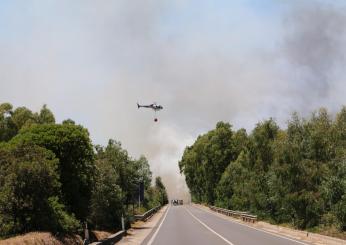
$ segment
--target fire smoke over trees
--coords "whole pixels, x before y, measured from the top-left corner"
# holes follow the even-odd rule
[[[255,1],[224,1],[216,4],[212,1],[169,1],[149,0],[132,2],[124,1],[101,1],[96,4],[92,1],[25,1],[1,1],[0,9],[0,99],[18,105],[25,105],[38,110],[45,102],[55,113],[57,121],[72,118],[88,128],[94,143],[105,144],[110,136],[122,142],[133,156],[144,154],[148,157],[155,175],[162,175],[164,182],[173,183],[167,187],[171,195],[177,195],[176,186],[181,180],[177,165],[185,146],[191,144],[197,135],[210,129],[220,120],[229,121],[237,128],[244,127],[250,130],[256,122],[265,118],[274,117],[280,125],[284,124],[291,112],[297,111],[305,115],[322,106],[329,108],[332,113],[337,112],[345,102],[344,96],[346,89],[344,72],[346,48],[342,44],[345,40],[345,4],[341,1],[268,1],[260,4]],[[137,111],[135,102],[155,102],[163,105],[165,109],[159,116],[160,123],[153,125],[151,114]]]

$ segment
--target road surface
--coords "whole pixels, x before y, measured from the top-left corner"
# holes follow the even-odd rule
[[[224,219],[212,213],[190,205],[184,205],[182,206],[170,206],[165,213],[157,226],[145,240],[142,244],[147,245],[204,245],[202,244],[211,245],[265,245],[311,245],[305,242],[301,242],[287,237],[284,237],[269,233],[244,225]]]

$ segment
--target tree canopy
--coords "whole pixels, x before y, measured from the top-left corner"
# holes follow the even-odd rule
[[[342,230],[346,229],[345,217],[346,181],[345,165],[346,123],[346,108],[344,107],[334,118],[323,108],[312,114],[310,118],[301,118],[294,112],[285,129],[281,129],[272,118],[258,123],[248,136],[244,128],[234,132],[228,123],[219,122],[214,129],[198,137],[193,145],[186,148],[179,164],[180,170],[184,175],[194,201],[217,205],[226,208],[253,212],[261,218],[277,223],[291,223],[297,227],[302,228],[329,226],[333,225]]]
[[[74,231],[78,228],[79,222],[73,216],[67,213],[63,204],[59,201],[60,187],[59,177],[57,171],[58,165],[58,161],[52,152],[36,145],[28,144],[18,144],[18,145],[0,148],[0,153],[1,157],[0,164],[0,235],[6,235],[34,230],[69,231]]]
[[[112,140],[105,146],[93,146],[87,129],[77,124],[71,119],[64,120],[61,125],[56,123],[53,113],[44,105],[39,113],[33,112],[25,107],[14,108],[10,103],[2,103],[0,109],[0,237],[10,236],[19,233],[42,230],[54,232],[81,232],[81,223],[88,222],[90,227],[99,229],[112,230],[121,228],[121,215],[129,221],[137,204],[139,192],[139,185],[144,186],[145,194],[141,209],[144,211],[158,205],[167,204],[167,193],[161,180],[157,181],[156,185],[152,186],[152,174],[147,160],[144,155],[137,159],[132,158],[119,142]]]
[[[86,217],[88,213],[88,208],[92,191],[94,178],[95,168],[93,160],[94,156],[93,149],[88,131],[81,126],[66,124],[43,124],[39,125],[34,125],[31,127],[23,130],[8,143],[13,144],[31,143],[45,148],[53,152],[59,161],[58,168],[59,178],[62,184],[61,187],[63,195],[62,197],[69,211],[75,214],[77,218],[82,219]]]

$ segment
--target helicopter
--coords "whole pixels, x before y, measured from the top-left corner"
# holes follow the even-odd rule
[[[138,109],[143,108],[149,108],[153,110],[154,110],[155,114],[156,117],[156,112],[161,110],[164,108],[160,105],[158,105],[155,103],[148,105],[140,105],[138,102],[137,105]],[[158,120],[155,116],[154,121],[155,122],[159,121]]]

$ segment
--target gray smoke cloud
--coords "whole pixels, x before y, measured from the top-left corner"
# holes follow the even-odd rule
[[[340,80],[345,78],[344,71],[346,49],[344,44],[346,40],[346,17],[345,6],[339,6],[323,4],[308,3],[304,3],[294,7],[291,13],[287,16],[285,24],[287,28],[283,45],[284,57],[290,64],[291,80],[296,83],[296,90],[301,98],[300,102],[303,110],[310,110],[327,103],[332,109],[335,105],[332,100],[339,98],[334,96],[341,84]]]
[[[274,117],[283,127],[291,112],[296,111],[306,115],[322,105],[336,112],[345,102],[346,83],[343,69],[345,65],[345,6],[341,1],[330,5],[322,1],[273,1],[270,6],[274,8],[263,8],[250,4],[231,2],[222,6],[206,1],[166,1],[152,0],[130,1],[114,1],[12,1],[0,7],[0,84],[0,100],[12,102],[16,106],[24,105],[37,111],[46,102],[60,120],[71,118],[88,128],[94,143],[105,145],[109,137],[119,140],[132,156],[138,157],[141,153],[147,156],[155,175],[161,175],[171,198],[187,198],[187,189],[183,176],[179,175],[178,164],[186,145],[191,145],[197,136],[213,128],[218,120],[230,121],[237,128],[244,127],[250,131],[259,120]],[[164,110],[158,113],[159,123],[152,122],[155,114],[148,110],[137,110],[136,102],[145,103],[156,102],[163,105]]]

